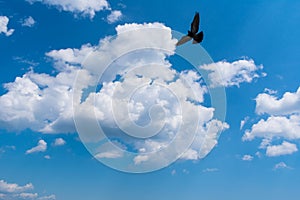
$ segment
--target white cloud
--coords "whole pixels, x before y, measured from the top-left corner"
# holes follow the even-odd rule
[[[52,194],[53,195],[44,196],[38,197],[38,199],[36,200],[55,200],[56,198],[56,196]]]
[[[298,115],[300,112],[300,86],[297,91],[294,93],[290,92],[286,92],[279,100],[276,96],[265,93],[259,94],[256,98],[256,113],[259,114],[280,115],[288,115],[297,113]]]
[[[84,60],[86,57],[87,56],[94,51],[96,47],[94,47],[89,44],[84,44],[86,45],[82,45],[80,49],[72,48],[63,49],[57,50],[53,50],[45,54],[49,57],[53,59],[55,68],[59,70],[59,71],[63,71],[68,69],[72,66],[74,66],[81,65]]]
[[[115,10],[111,11],[111,13],[107,16],[107,20],[109,24],[115,23],[115,22],[119,21],[122,17],[122,12],[118,10]]]
[[[253,60],[246,60],[241,60],[235,61],[231,63],[225,61],[221,61],[219,62],[201,66],[201,68],[208,71],[209,73],[208,78],[209,76],[210,86],[214,87],[225,86],[223,87],[238,86],[238,88],[240,84],[244,82],[250,83],[251,82],[256,78],[266,76],[266,74],[259,71],[263,69],[262,65],[257,66],[254,62]]]
[[[23,199],[40,200],[54,200],[56,199],[55,195],[43,196],[39,196],[39,194],[38,193],[28,192],[34,189],[34,187],[32,183],[29,183],[23,186],[21,186],[15,183],[9,183],[3,180],[0,180],[0,199],[12,199],[19,200]]]
[[[9,20],[9,18],[5,16],[0,16],[0,34],[3,33],[7,36],[9,36],[13,34],[14,30],[15,29],[8,29],[7,24],[8,26]]]
[[[268,94],[264,93],[260,94],[256,97],[256,114],[266,114],[270,115],[266,120],[262,119],[257,123],[252,126],[251,130],[246,130],[243,139],[246,140],[252,140],[257,137],[269,139],[278,138],[278,137],[291,140],[295,140],[300,138],[300,86],[296,93],[286,92],[280,100],[275,96]]]
[[[279,163],[277,163],[274,167],[273,169],[275,170],[284,169],[293,169],[287,165],[285,164],[287,163],[281,162]]]
[[[253,160],[253,156],[249,155],[244,155],[242,158],[243,161],[252,161]]]
[[[188,149],[187,151],[182,154],[181,159],[192,160],[198,160],[198,153],[197,151],[192,149]]]
[[[18,197],[22,199],[35,199],[39,196],[38,195],[37,193],[21,193],[14,196],[17,197]]]
[[[272,95],[277,94],[278,91],[267,88],[266,89],[265,87],[264,92],[269,94]]]
[[[197,133],[192,144],[189,148],[193,150],[198,152],[198,159],[204,158],[217,144],[218,142],[218,137],[220,133],[228,129],[229,125],[227,123],[223,123],[220,121],[216,120],[212,120],[208,122],[207,122],[204,127],[199,127],[203,130],[200,130],[198,134]],[[187,159],[187,157],[182,157],[182,159]],[[190,157],[193,158],[195,157]]]
[[[50,155],[45,155],[44,158],[48,160],[51,159]]]
[[[262,139],[262,143],[261,141],[259,148],[262,149],[266,149],[267,147],[271,145],[272,140],[269,138],[266,138]]]
[[[28,65],[30,68],[37,67],[35,66],[39,65],[39,63],[34,61],[35,60],[30,60],[20,56],[14,56],[13,59],[19,63]]]
[[[38,145],[26,151],[26,154],[30,154],[38,152],[42,152],[46,151],[47,147],[47,143],[43,140],[39,140]]]
[[[217,168],[207,168],[201,171],[204,173],[212,172],[216,172],[220,170]]]
[[[15,81],[4,85],[8,92],[0,97],[1,106],[0,123],[4,128],[21,130],[27,128],[46,133],[75,132],[73,119],[72,100],[73,92],[72,87],[78,73],[86,73],[87,81],[82,83],[84,88],[91,81],[92,77],[89,73],[95,73],[100,69],[98,65],[91,67],[91,64],[84,63],[85,57],[94,52],[95,56],[95,62],[98,63],[97,58],[99,53],[104,62],[117,51],[126,51],[126,44],[125,47],[122,41],[133,39],[119,36],[120,38],[108,46],[104,43],[107,43],[105,39],[101,41],[99,51],[95,52],[95,48],[88,44],[83,46],[79,49],[73,49],[69,48],[60,50],[54,50],[47,53],[47,56],[52,58],[56,67],[61,72],[55,77],[45,74],[40,74],[30,71],[21,77],[17,77]],[[150,28],[161,28],[168,31],[169,29],[158,23],[141,25],[135,24],[127,24],[117,27],[117,31],[121,33],[125,31],[142,29],[144,26]],[[104,104],[101,112],[108,113],[109,111],[105,105],[106,99],[111,98],[105,92],[96,95],[101,97],[99,104]],[[150,47],[154,45],[152,40],[144,38],[136,30],[137,40],[148,42],[146,46]],[[165,48],[172,50],[175,46],[158,41],[164,49]],[[133,45],[137,48],[143,47],[144,44],[137,42],[136,44],[132,43],[127,43]],[[83,66],[86,64],[87,70],[75,66]],[[169,41],[171,38],[161,37],[165,41]],[[162,59],[160,55],[156,59]],[[27,102],[25,106],[23,102]],[[156,34],[157,38],[160,35]]]
[[[176,170],[174,168],[171,172],[171,175],[175,175],[176,174]]]
[[[146,155],[139,155],[134,158],[134,163],[137,165],[148,160],[150,158]]]
[[[154,156],[138,155],[132,158],[133,164],[140,165],[150,162],[155,163],[160,162],[164,163],[169,157],[180,156],[182,152],[187,151],[182,155],[182,159],[196,160],[205,157],[217,144],[220,133],[229,128],[229,125],[214,118],[214,108],[203,106],[204,96],[209,91],[202,82],[201,76],[193,70],[175,71],[167,58],[174,54],[176,41],[172,38],[171,29],[160,23],[147,23],[143,24],[124,24],[116,27],[117,34],[115,38],[109,36],[99,41],[99,46],[83,45],[78,49],[70,48],[50,51],[46,55],[51,58],[58,73],[54,76],[46,74],[29,71],[21,77],[17,77],[14,82],[4,85],[8,92],[0,97],[0,125],[5,128],[22,130],[27,128],[44,133],[68,133],[83,129],[84,134],[79,135],[84,142],[94,144],[102,140],[98,133],[100,124],[102,128],[109,130],[108,138],[117,138],[123,142],[122,144],[140,153],[149,153]],[[128,138],[124,132],[128,131],[144,136],[148,131],[131,131],[140,126],[134,126],[132,122],[141,125],[150,124],[149,115],[151,119],[151,128],[159,130],[154,137],[143,140]],[[127,155],[119,152],[119,146],[113,147],[107,147],[102,145],[93,152],[97,159],[107,158],[116,159]],[[105,73],[101,80],[103,84],[100,89],[94,91],[101,73]],[[165,149],[169,146],[171,140],[173,145],[170,151],[162,151],[156,155],[152,152]],[[131,99],[124,99],[128,91],[133,91]],[[187,138],[193,139],[195,134],[195,139],[190,147]],[[38,146],[28,152],[44,150]],[[116,80],[117,75],[123,76],[121,80]],[[76,129],[73,118],[76,122]]]
[[[105,152],[101,152],[96,154],[95,157],[98,158],[119,158],[123,156],[119,151],[109,151]]]
[[[249,117],[245,117],[242,121],[241,119],[240,126],[240,130],[242,130],[244,126],[247,122],[249,119]]]
[[[0,97],[1,108],[2,112],[0,114],[0,124],[7,129],[16,130],[22,130],[28,128],[37,131],[46,132],[50,133],[59,131],[64,132],[75,132],[74,123],[72,119],[72,111],[70,102],[72,102],[72,92],[70,88],[76,76],[77,71],[74,68],[67,72],[61,72],[55,77],[45,74],[38,74],[31,71],[21,77],[17,77],[14,82],[3,85],[9,91]]]
[[[0,147],[0,155],[4,153],[8,150],[16,150],[16,147],[15,146],[11,146],[8,145]]]
[[[0,97],[1,107],[0,124],[9,129],[16,129],[21,130],[27,128],[46,133],[75,132],[75,128],[73,120],[72,100],[73,92],[72,87],[78,73],[86,73],[86,83],[82,83],[84,89],[92,77],[90,73],[99,73],[98,58],[102,59],[103,67],[105,67],[105,62],[114,55],[117,51],[122,52],[126,52],[129,47],[133,45],[136,48],[141,48],[145,46],[150,47],[159,44],[162,48],[172,50],[176,46],[170,43],[170,35],[166,35],[160,38],[158,34],[152,35],[166,42],[157,41],[155,44],[150,36],[145,39],[139,30],[144,27],[151,28],[159,28],[169,32],[170,29],[158,23],[152,24],[139,25],[137,24],[127,24],[116,27],[118,34],[130,30],[136,30],[136,42],[127,42],[127,45],[123,45],[124,41],[130,41],[134,38],[129,37],[125,34],[121,35],[110,44],[106,39],[102,40],[99,45],[99,50],[95,52],[95,48],[88,44],[84,45],[79,49],[73,49],[69,48],[60,50],[54,50],[47,53],[47,56],[52,58],[55,63],[55,67],[61,72],[55,77],[45,74],[40,74],[30,71],[21,77],[17,77],[15,81],[4,85],[8,92]],[[83,64],[84,58],[94,52],[96,66],[91,66],[92,64]],[[87,69],[80,69],[79,66],[87,65]],[[110,112],[102,105],[105,110],[101,111],[105,113]],[[156,59],[163,59],[162,55],[158,55]],[[104,96],[104,94],[107,98],[111,98],[104,93],[97,96]],[[104,97],[99,104],[106,102]],[[147,35],[151,35],[151,31]],[[27,102],[25,106],[23,102]],[[138,42],[143,40],[143,43]]]
[[[300,116],[298,115],[291,115],[290,117],[280,116],[271,116],[267,118],[267,120],[262,119],[257,123],[252,126],[251,130],[246,130],[244,135],[243,137],[243,141],[248,140],[250,141],[257,137],[270,139],[279,137],[291,140],[300,138]]]
[[[33,18],[33,17],[30,16],[28,17],[23,20],[22,21],[22,26],[31,27],[33,27],[34,26],[36,22]]]
[[[298,149],[296,145],[295,144],[284,141],[282,144],[278,145],[267,146],[266,153],[267,156],[273,157],[277,156],[286,155],[292,154],[298,151]]]
[[[96,12],[107,9],[110,9],[109,3],[105,0],[90,0],[86,1],[78,0],[26,0],[30,3],[40,2],[47,5],[56,7],[60,10],[71,12],[75,14],[75,15],[80,14],[84,16],[88,16],[91,18],[95,17]]]
[[[53,144],[55,146],[62,146],[66,144],[66,141],[62,138],[56,138]]]
[[[263,157],[262,156],[262,153],[258,151],[254,154],[259,158]]]
[[[2,180],[0,180],[0,192],[9,193],[20,193],[25,191],[32,190],[34,188],[32,184],[33,183],[29,183],[23,186],[19,186],[18,184],[14,183],[7,183],[6,181]]]
[[[96,149],[96,151],[95,158],[99,159],[106,158],[114,159],[115,158],[119,158],[123,157],[124,153],[123,151],[118,151],[118,148],[126,150],[126,146],[125,146],[120,143],[116,141],[112,141],[113,145],[111,148],[110,143],[110,142],[105,143]]]
[[[252,125],[251,129],[245,131],[242,139],[245,141],[250,141],[256,138],[262,138],[262,141],[259,147],[261,149],[266,149],[266,156],[278,156],[283,155],[292,154],[298,151],[296,144],[290,143],[296,141],[300,139],[300,86],[296,92],[285,92],[281,98],[274,96],[278,93],[265,88],[265,93],[258,94],[256,98],[256,113],[259,115],[267,115],[266,119],[261,119],[256,123]],[[273,145],[274,141],[281,142],[283,143],[279,145]],[[291,141],[289,142],[285,141],[286,140]]]

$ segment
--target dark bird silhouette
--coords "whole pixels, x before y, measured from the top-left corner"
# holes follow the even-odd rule
[[[199,30],[200,16],[198,12],[197,11],[194,17],[193,22],[191,24],[191,29],[186,36],[184,36],[180,39],[176,45],[177,46],[181,45],[193,39],[193,44],[196,44],[202,42],[204,36],[203,31],[202,31],[197,34],[198,30]]]

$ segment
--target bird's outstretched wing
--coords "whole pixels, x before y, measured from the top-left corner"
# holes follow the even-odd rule
[[[202,30],[201,32],[200,32],[193,37],[193,44],[199,43],[202,42],[203,38],[204,38],[204,34]]]
[[[191,33],[195,35],[195,33],[196,35],[199,29],[199,27],[200,17],[198,12],[196,12],[196,13],[193,20],[191,24]]]
[[[183,44],[191,40],[193,38],[187,35],[186,35],[184,36],[177,42],[176,46],[182,45]]]
[[[183,44],[191,40],[193,38],[189,36],[184,36],[177,42],[176,46],[182,45]]]

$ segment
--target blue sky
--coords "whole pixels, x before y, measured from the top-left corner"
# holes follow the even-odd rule
[[[297,187],[299,174],[300,104],[299,54],[300,38],[300,2],[277,0],[231,1],[227,0],[215,1],[172,1],[95,0],[83,3],[79,1],[15,0],[0,0],[0,75],[1,79],[0,106],[0,199],[55,199],[59,200],[104,199],[269,199],[298,199]],[[131,113],[130,117],[138,124],[150,123],[147,111],[153,102],[163,105],[166,125],[154,140],[138,140],[120,135],[120,130],[116,131],[115,126],[126,126],[129,118],[121,118],[126,110]],[[201,14],[200,28],[204,31],[204,39],[201,45],[186,44],[177,48],[171,36],[177,31],[186,34],[196,10]],[[96,136],[86,134],[98,132],[90,121],[91,109],[95,109],[92,114],[104,129],[105,134],[116,146],[124,151],[136,153],[131,161],[127,155],[106,146],[106,139],[93,144]],[[175,163],[173,159],[186,143],[180,136],[193,129],[194,118],[201,119],[198,125],[200,130],[195,131],[195,140]],[[204,85],[188,63],[175,55],[193,55],[198,53],[200,57],[193,57],[196,63],[202,61],[206,64],[197,68],[209,77]],[[119,96],[110,97],[112,89],[123,94],[118,86],[131,90],[131,84],[139,89],[133,95],[128,109],[123,109]],[[174,149],[160,156],[168,160],[167,165],[156,157],[147,157],[151,153],[170,144],[165,135],[172,136],[176,131],[179,136]],[[212,116],[219,108],[209,103],[215,98],[221,101],[226,100],[226,116],[225,120]],[[100,81],[100,86],[92,82],[109,58],[117,58]],[[109,103],[111,99],[115,104],[114,117],[121,119],[119,123],[113,123]],[[226,91],[222,99],[208,95],[214,91]],[[137,87],[143,81],[150,77],[153,84],[147,87]],[[80,103],[73,95],[86,86]],[[150,63],[158,63],[159,67],[148,70],[142,67]],[[207,51],[213,63],[204,62]],[[141,67],[142,71],[134,71],[131,63]],[[180,114],[188,120],[180,126]],[[173,83],[161,89],[159,84]],[[156,91],[161,91],[160,96],[150,95]],[[127,173],[121,171],[138,172],[153,171],[146,173]],[[151,51],[135,50],[154,47]],[[116,74],[124,77],[110,80]],[[181,112],[177,112],[178,103],[182,106]],[[189,87],[181,80],[187,80]],[[137,131],[130,134],[136,135],[141,132]],[[159,109],[155,114],[159,118]],[[195,97],[189,91],[199,96]]]

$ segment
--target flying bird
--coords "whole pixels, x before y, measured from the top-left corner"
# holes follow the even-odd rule
[[[202,42],[204,36],[203,31],[202,31],[197,34],[199,27],[200,17],[198,12],[196,12],[196,13],[193,20],[191,24],[191,29],[186,36],[184,36],[180,39],[176,45],[177,46],[181,45],[193,39],[193,44],[196,44]]]

